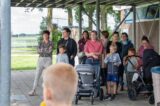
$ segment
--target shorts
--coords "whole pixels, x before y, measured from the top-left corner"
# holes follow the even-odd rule
[[[118,75],[108,74],[107,77],[107,81],[116,82],[118,82]]]

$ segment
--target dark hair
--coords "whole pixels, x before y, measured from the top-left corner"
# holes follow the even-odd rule
[[[149,40],[147,36],[143,36],[141,40],[142,41],[147,41],[149,44]]]
[[[123,32],[122,35],[125,35],[128,39],[128,34],[125,32]]]
[[[84,30],[82,34],[86,33],[87,35],[87,39],[89,39],[89,33],[86,29],[85,32]]]
[[[107,31],[102,31],[102,36],[105,36],[103,37],[108,38],[109,36],[109,32]]]
[[[114,35],[118,35],[119,37],[119,32],[116,31],[112,34]]]
[[[128,51],[129,53],[129,51],[135,54],[136,54],[136,52],[135,48],[129,48]]]
[[[42,33],[42,35],[45,34],[50,35],[50,32],[48,30],[44,30]]]
[[[61,46],[60,44],[58,48],[60,48],[58,49],[63,48],[65,50],[66,50],[66,46],[64,44],[61,44]]]
[[[91,33],[95,33],[97,36],[97,31],[96,30],[92,30]]]
[[[64,30],[68,33],[71,34],[71,30],[67,27],[64,27],[63,30]]]

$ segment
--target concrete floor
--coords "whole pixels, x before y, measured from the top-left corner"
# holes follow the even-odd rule
[[[43,97],[42,94],[42,87],[41,85],[42,81],[39,82],[39,87],[38,85],[37,94],[39,95],[32,97],[28,96],[28,93],[31,89],[33,84],[34,76],[35,71],[15,71],[17,72],[12,72],[12,80],[11,97],[11,106],[39,106],[40,102],[41,102]],[[104,100],[105,101],[100,101],[97,99],[95,99],[94,106],[153,106],[148,103],[148,99],[141,95],[137,98],[139,99],[135,101],[130,101],[127,96],[126,91],[119,93],[114,101],[110,101]],[[91,102],[90,102],[89,98],[81,98],[83,99],[79,101],[78,106],[91,106]]]

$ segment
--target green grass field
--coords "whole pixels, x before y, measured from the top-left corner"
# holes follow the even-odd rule
[[[25,54],[27,55],[12,55],[11,62],[11,69],[14,70],[35,70],[37,65],[38,57],[38,55],[29,55]],[[56,59],[55,58],[57,57],[53,56],[53,60],[52,58],[53,62],[54,65]]]
[[[11,69],[14,70],[35,70],[37,65],[38,57],[37,51],[36,48],[38,44],[38,39],[37,41],[38,37],[36,36],[27,36],[23,37],[12,37],[12,52],[11,65]],[[53,56],[53,63],[55,63],[55,56]]]

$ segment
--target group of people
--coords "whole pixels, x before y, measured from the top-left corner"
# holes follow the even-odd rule
[[[84,31],[82,34],[82,38],[76,44],[76,41],[70,37],[71,31],[68,27],[64,28],[62,33],[62,37],[59,42],[58,40],[57,49],[57,53],[56,62],[59,63],[65,63],[69,64],[73,66],[75,65],[75,59],[76,55],[78,55],[80,64],[90,64],[94,66],[95,66],[96,71],[100,71],[101,75],[102,83],[107,85],[106,86],[107,90],[107,94],[106,98],[110,98],[110,100],[114,100],[118,90],[117,91],[119,84],[122,91],[123,89],[124,83],[123,79],[124,71],[124,66],[130,62],[126,61],[125,61],[128,56],[136,55],[137,54],[133,44],[132,43],[129,39],[128,34],[126,33],[122,33],[120,37],[119,32],[114,32],[111,37],[113,38],[110,40],[108,31],[102,31],[102,35],[101,38],[98,38],[97,31],[94,30],[89,33],[88,31]],[[47,31],[43,31],[42,35],[43,37],[43,41],[39,44],[38,48],[38,52],[39,56],[34,83],[33,88],[29,93],[30,96],[34,96],[36,94],[36,90],[38,83],[38,82],[43,71],[45,69],[52,64],[52,62],[53,42],[49,40],[49,35],[50,35],[49,31],[45,30]],[[142,57],[145,49],[153,49],[153,46],[151,46],[149,41],[147,37],[143,36],[141,41],[142,43],[138,51],[138,55]],[[139,65],[143,64],[142,61],[136,59],[131,59],[131,60],[134,64],[134,68],[132,64],[127,66],[128,70],[132,71],[136,70],[139,66]]]

